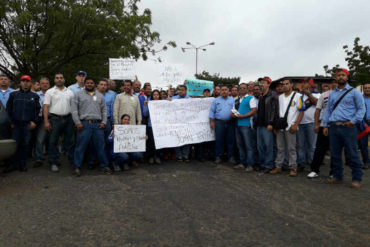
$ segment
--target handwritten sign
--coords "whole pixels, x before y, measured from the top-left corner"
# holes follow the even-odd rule
[[[132,80],[135,79],[135,60],[133,59],[121,59],[109,58],[109,75],[110,79],[115,79],[119,80],[130,79]]]
[[[114,141],[113,145],[114,153],[118,153],[125,152],[123,153],[134,152],[145,152],[146,134],[146,125],[114,125]]]
[[[172,147],[178,147],[187,144],[198,143],[215,140],[214,131],[210,128],[209,119],[209,113],[211,104],[214,98],[196,98],[192,99],[183,99],[168,101],[164,100],[156,101],[149,101],[149,109],[152,125],[156,149]]]
[[[211,81],[202,80],[192,79],[187,79],[185,80],[185,84],[187,87],[187,94],[190,96],[203,96],[203,90],[205,89],[209,89],[211,92],[212,95],[213,87],[213,82]]]
[[[160,81],[159,85],[162,86],[167,86],[169,85],[176,86],[183,83],[184,80],[183,77],[182,73],[183,69],[183,65],[179,64],[164,64],[160,66]]]

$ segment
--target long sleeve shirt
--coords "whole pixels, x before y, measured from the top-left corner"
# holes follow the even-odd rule
[[[142,120],[142,116],[141,111],[139,100],[137,96],[131,95],[124,93],[120,93],[122,94],[117,95],[114,105],[113,111],[114,119],[115,124],[120,124],[122,115],[126,114],[130,116],[130,125],[132,125],[141,124]]]
[[[107,124],[107,109],[103,94],[96,91],[91,95],[85,89],[75,94],[73,101],[72,99],[71,109],[72,117],[75,124],[81,124],[81,121],[86,120],[100,120],[102,124]]]
[[[210,110],[209,117],[209,118],[214,119],[227,121],[231,119],[231,111],[234,107],[235,102],[233,98],[229,96],[226,98],[222,98],[224,97],[220,96],[216,98],[212,102]]]
[[[12,122],[16,123],[21,122],[29,122],[31,121],[37,123],[41,120],[41,114],[40,116],[41,108],[39,96],[35,93],[30,91],[23,91],[21,88],[20,90],[11,92],[7,102],[6,109],[10,118]]]
[[[114,102],[117,95],[118,94],[111,90],[110,90],[104,94],[104,98],[106,103],[107,109],[107,115],[112,121],[113,119],[113,112]]]
[[[331,92],[328,100],[327,109],[324,118],[324,122],[323,126],[326,127],[328,126],[330,122],[344,122],[349,121],[355,124],[361,122],[364,117],[366,111],[363,97],[360,91],[354,89],[346,95],[344,97],[335,109],[333,110],[335,104],[343,94],[347,91],[352,88],[348,83],[343,90],[337,88]]]

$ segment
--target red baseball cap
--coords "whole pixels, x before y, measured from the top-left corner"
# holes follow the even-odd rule
[[[336,74],[338,72],[342,72],[346,73],[347,76],[351,75],[350,74],[348,70],[344,68],[339,68],[336,70]]]
[[[270,85],[272,82],[272,81],[268,76],[264,76],[266,77],[262,78],[262,80],[267,81]]]
[[[23,75],[20,79],[20,81],[26,80],[31,82],[32,81],[30,76],[27,75]]]

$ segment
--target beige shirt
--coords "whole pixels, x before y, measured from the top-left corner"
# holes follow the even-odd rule
[[[133,95],[127,95],[126,93],[122,93],[118,95],[117,95],[116,99],[115,99],[113,111],[114,121],[115,124],[120,124],[121,122],[121,116],[124,114],[128,114],[130,117],[130,125],[132,125],[141,124],[142,118],[140,105],[138,97]]]

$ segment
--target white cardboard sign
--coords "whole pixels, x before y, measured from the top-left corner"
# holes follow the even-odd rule
[[[135,60],[133,59],[109,58],[109,75],[110,79],[116,80],[114,79],[121,80],[127,79],[134,80],[135,78]]]
[[[146,125],[114,125],[114,141],[113,145],[114,153],[118,153],[141,152],[146,152],[146,145],[145,147],[146,140]]]

